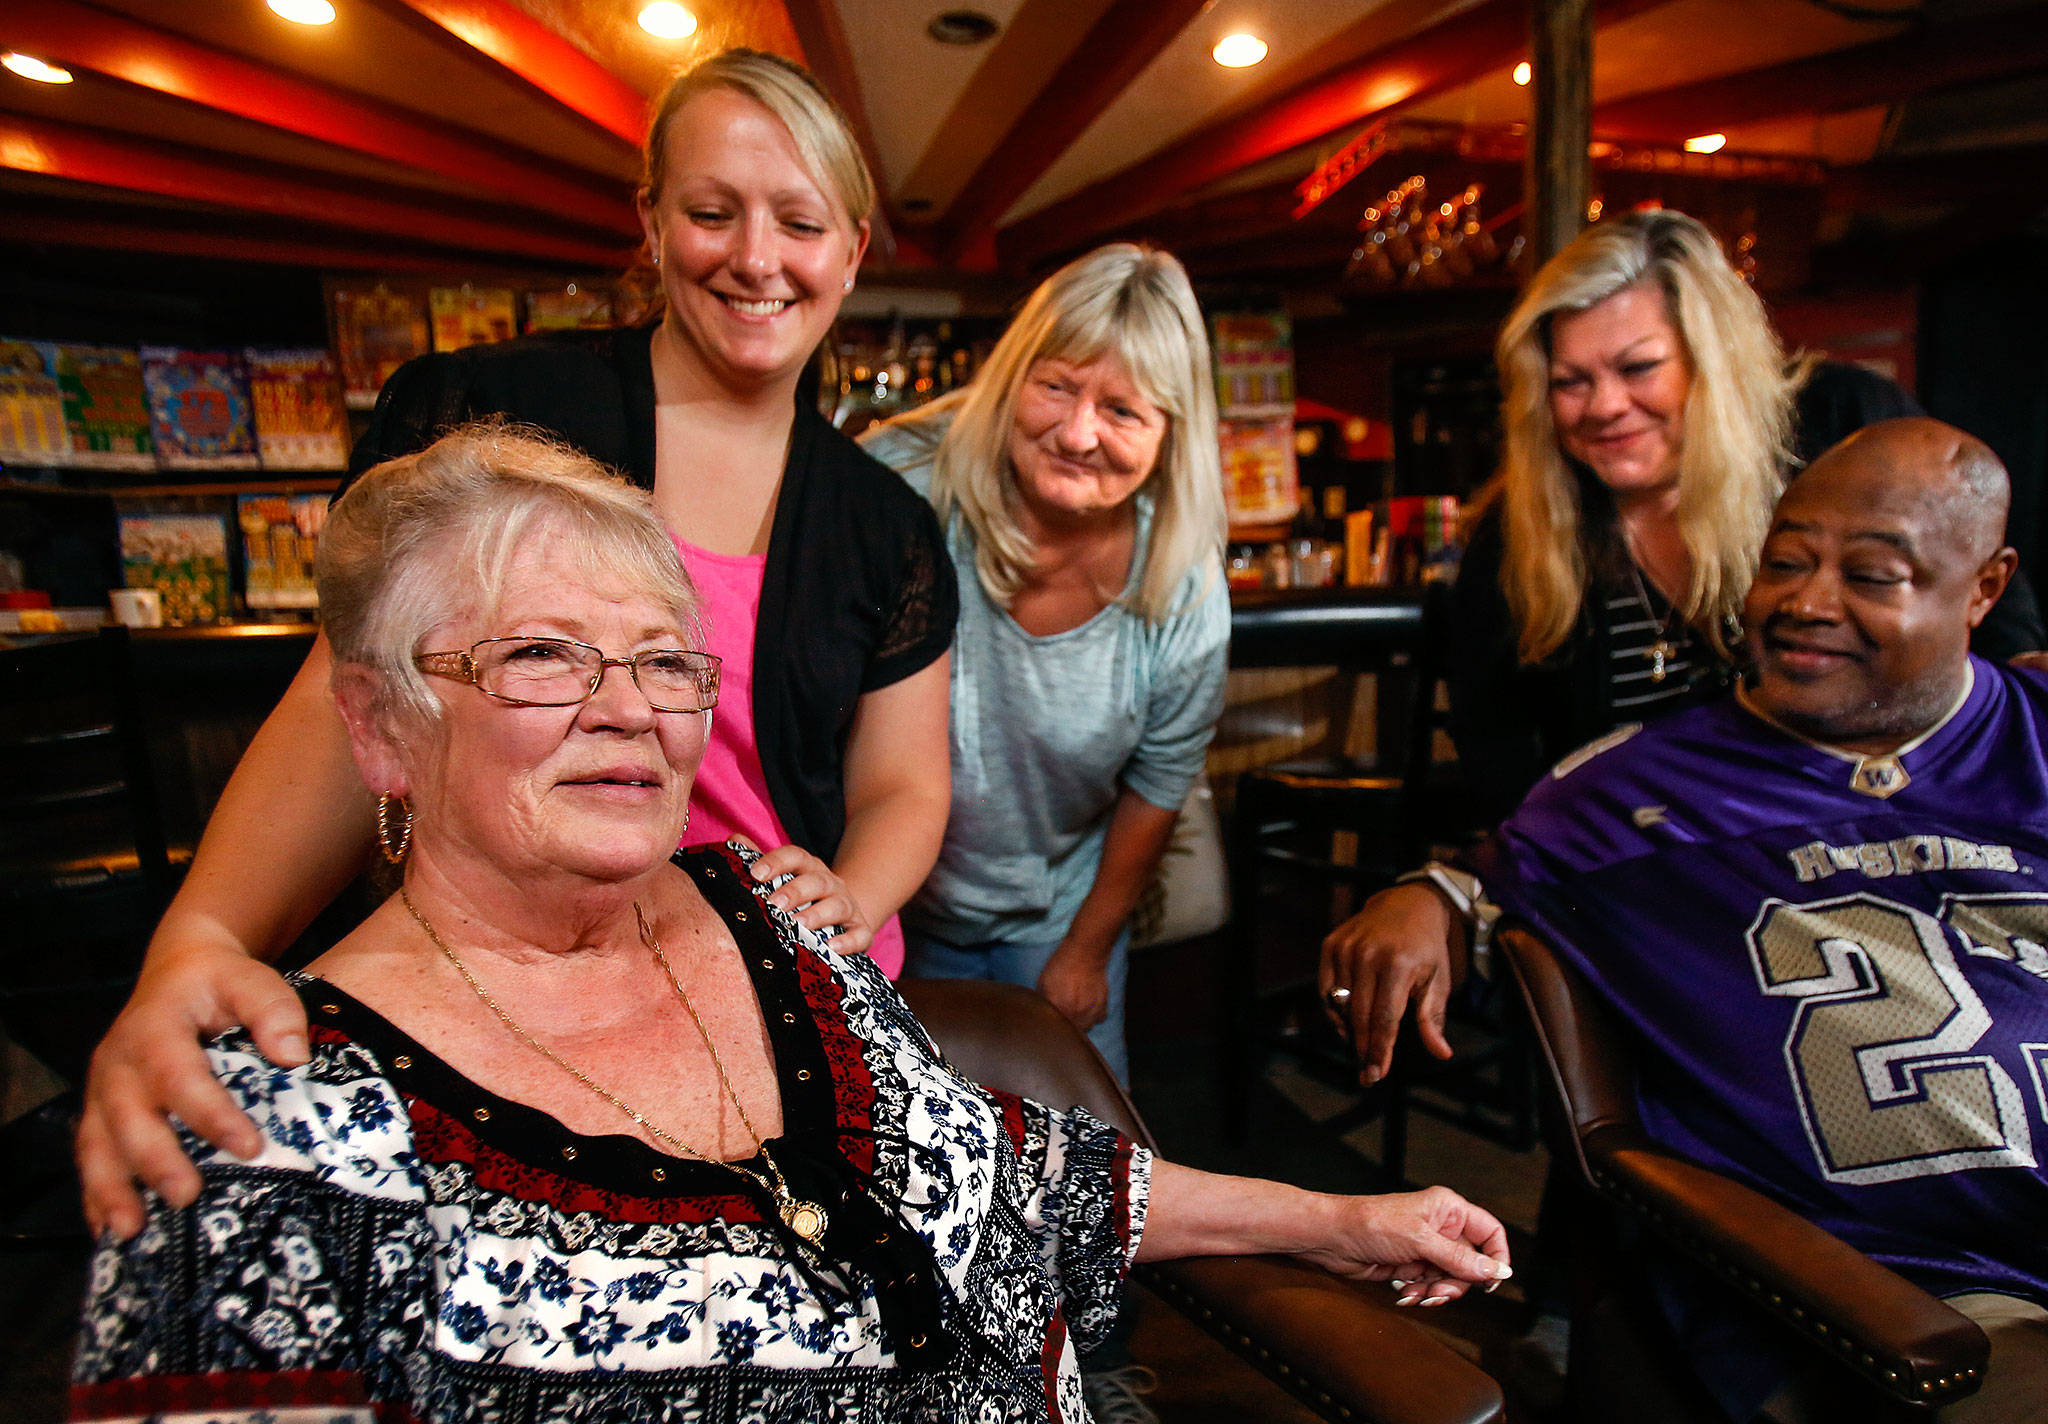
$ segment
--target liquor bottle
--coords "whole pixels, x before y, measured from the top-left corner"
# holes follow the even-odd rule
[[[1334,482],[1324,487],[1322,494],[1322,519],[1320,536],[1330,568],[1328,584],[1341,585],[1348,581],[1347,536],[1347,493],[1343,484]]]
[[[1334,581],[1336,560],[1324,536],[1324,525],[1316,513],[1313,489],[1303,486],[1296,514],[1290,525],[1287,547],[1290,561],[1292,586],[1296,588],[1317,588],[1329,586]]]

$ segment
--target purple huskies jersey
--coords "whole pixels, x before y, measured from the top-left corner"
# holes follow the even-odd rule
[[[1802,742],[1728,700],[1638,730],[1622,729],[1574,755],[1538,786],[1477,859],[1484,884],[1506,911],[1534,923],[1638,1031],[1643,1123],[1661,1143],[1761,1190],[1937,1295],[1992,1289],[2048,1302],[2048,683],[1973,659],[1973,689],[1947,722],[1895,757],[1862,758]]]

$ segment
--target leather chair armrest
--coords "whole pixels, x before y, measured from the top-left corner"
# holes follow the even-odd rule
[[[1982,1382],[1990,1346],[1975,1322],[1779,1203],[1735,1181],[1660,1148],[1634,1127],[1610,1126],[1589,1133],[1582,1143],[1593,1182],[1600,1191],[1640,1212],[1659,1235],[1754,1301],[1777,1321],[1900,1401],[1923,1406],[1943,1404],[1976,1391]]]
[[[1136,1109],[1091,1044],[1052,1004],[1034,990],[985,980],[904,979],[898,991],[954,1067],[967,1080],[1001,1089],[1057,1109],[1078,1105],[1146,1147],[1156,1146]]]
[[[1216,1257],[1147,1264],[1136,1269],[1138,1279],[1326,1418],[1370,1420],[1377,1424],[1482,1424],[1504,1418],[1503,1396],[1495,1381],[1393,1306],[1367,1297],[1366,1289],[1299,1262],[1273,1257]]]
[[[1511,919],[1497,926],[1493,944],[1516,978],[1538,1034],[1544,1064],[1569,1117],[1572,1141],[1582,1173],[1591,1174],[1579,1140],[1597,1129],[1614,1124],[1635,1125],[1633,1065],[1627,1059],[1623,1035],[1612,1014],[1578,977],[1567,971],[1550,945]]]
[[[1136,1269],[1140,1281],[1325,1417],[1385,1424],[1484,1424],[1504,1417],[1501,1391],[1492,1379],[1387,1301],[1305,1264],[1271,1257],[1218,1257],[1149,1264]],[[1041,996],[1029,990],[982,981],[906,980],[899,985],[906,1001],[957,1069],[972,1080],[992,1084],[1054,1106],[1080,1104],[1148,1146],[1153,1145],[1142,1121],[1087,1040]]]

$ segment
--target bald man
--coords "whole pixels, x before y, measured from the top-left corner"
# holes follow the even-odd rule
[[[2048,965],[2048,680],[1971,657],[1968,637],[2002,593],[2017,560],[2001,542],[2009,494],[2005,470],[1978,440],[1922,417],[1867,427],[1793,480],[1776,509],[1744,612],[1755,680],[1734,699],[1600,739],[1559,765],[1473,859],[1479,883],[1500,908],[1536,925],[1639,1034],[1642,1120],[1660,1142],[1772,1196],[1985,1323],[1995,1351],[1985,1389],[1943,1415],[1973,1422],[2048,1417]],[[1326,957],[1324,988],[1348,987],[1361,1038],[1419,994],[1426,1014],[1466,952],[1470,882],[1422,883],[1383,892],[1347,930],[1381,953]],[[1752,1418],[1786,1382],[1791,1363],[1773,1343],[1667,1284],[1661,1297],[1713,1391],[1734,1419]],[[1783,1394],[1768,1406],[1777,1418],[1797,1413]]]

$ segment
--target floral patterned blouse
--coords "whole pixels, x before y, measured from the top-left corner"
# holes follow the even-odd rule
[[[1081,1110],[1061,1113],[962,1081],[865,956],[836,957],[763,897],[737,847],[698,847],[677,856],[744,952],[773,1043],[786,1128],[770,1147],[797,1197],[825,1203],[831,1222],[819,1253],[784,1228],[766,1195],[726,1168],[662,1155],[633,1137],[575,1135],[541,1112],[482,1091],[364,1006],[315,977],[296,978],[314,1026],[311,1063],[291,1071],[271,1067],[239,1033],[210,1049],[217,1074],[267,1135],[265,1152],[246,1164],[187,1136],[206,1183],[192,1208],[155,1207],[142,1234],[95,1256],[74,1370],[71,1417],[243,1421],[556,1421],[1085,1420],[1076,1356],[1110,1325],[1146,1213],[1150,1154]]]

